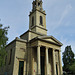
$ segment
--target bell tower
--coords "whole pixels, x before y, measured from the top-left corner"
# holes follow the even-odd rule
[[[30,12],[29,19],[29,29],[34,32],[42,34],[47,35],[46,22],[46,14],[44,10],[43,11],[42,2],[43,4],[42,0],[34,0],[32,3],[32,11]]]

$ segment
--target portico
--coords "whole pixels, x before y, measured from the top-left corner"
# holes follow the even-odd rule
[[[62,66],[58,64],[62,63],[61,62],[60,60],[62,59],[59,58],[60,52],[60,47],[55,45],[53,47],[52,44],[50,44],[47,42],[40,41],[36,41],[32,43],[32,55],[34,55],[32,59],[33,60],[35,61],[32,61],[32,66],[35,66],[33,67],[32,68],[33,72],[32,70],[32,75],[61,75],[62,70],[60,71],[58,70],[62,68]],[[58,54],[59,55],[56,54],[57,52]],[[35,67],[36,65],[36,69]]]

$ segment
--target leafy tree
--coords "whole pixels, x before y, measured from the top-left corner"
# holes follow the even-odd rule
[[[74,62],[74,54],[71,48],[71,46],[67,46],[65,49],[65,51],[63,53],[63,62],[64,66],[63,64],[63,70],[67,72],[71,72],[70,68],[69,68]]]
[[[69,68],[71,72],[71,73],[75,75],[75,61]]]
[[[5,47],[7,43],[8,39],[7,35],[8,29],[10,27],[4,27],[4,29],[2,24],[0,24],[0,66],[3,66],[5,62],[5,58],[6,54]]]

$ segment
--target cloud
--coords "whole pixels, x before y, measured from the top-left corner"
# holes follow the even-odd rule
[[[71,4],[68,4],[63,12],[59,21],[58,24],[59,26],[61,24],[63,20],[72,8]]]
[[[60,26],[61,26],[62,22],[65,18],[66,16],[67,18],[67,16],[71,10],[72,9],[72,5],[70,4],[66,5],[66,6],[64,10],[61,14],[60,18],[56,25],[55,25],[53,30],[54,30]]]

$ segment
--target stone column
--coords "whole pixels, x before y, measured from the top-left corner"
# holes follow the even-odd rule
[[[33,52],[33,48],[31,48],[31,75],[34,75],[34,64],[33,61],[34,63]]]
[[[61,56],[61,50],[59,50],[59,65],[60,71],[60,75],[63,75],[62,68]]]
[[[34,75],[34,58],[32,58],[32,75]]]
[[[37,74],[40,75],[40,46],[38,46],[37,49]]]
[[[52,54],[53,52],[53,75],[56,75],[56,67],[55,56],[55,50],[54,48]]]
[[[59,63],[57,61],[57,67],[58,75],[60,75]]]
[[[48,49],[47,46],[45,51],[46,51],[45,55],[46,53],[46,75],[48,75],[49,74],[48,69],[49,71],[48,66]]]
[[[36,7],[38,7],[38,2],[36,2]]]

